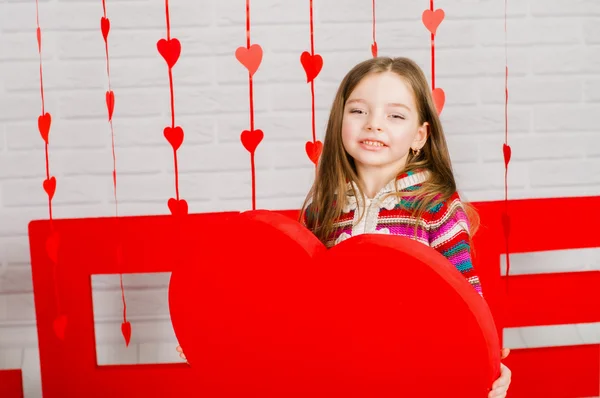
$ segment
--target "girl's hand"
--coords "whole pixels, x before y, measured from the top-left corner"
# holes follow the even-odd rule
[[[503,398],[507,396],[507,392],[511,381],[511,373],[510,369],[501,363],[501,369],[500,377],[493,383],[492,388],[492,392],[491,390],[487,398]],[[508,355],[510,351],[509,349],[502,349],[501,359],[505,359]]]
[[[181,353],[179,355],[182,359],[186,360],[186,356],[184,354],[182,349],[180,345],[179,344],[176,348],[177,352]]]

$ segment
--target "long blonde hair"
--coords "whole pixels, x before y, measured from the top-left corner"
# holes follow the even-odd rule
[[[456,190],[456,184],[452,169],[450,157],[443,131],[427,80],[421,68],[412,60],[402,57],[395,58],[379,57],[369,59],[358,64],[349,71],[342,81],[333,101],[327,126],[322,153],[318,166],[316,178],[303,204],[300,216],[303,223],[325,244],[334,231],[334,222],[341,214],[344,204],[348,182],[354,182],[359,188],[360,194],[364,196],[364,189],[358,177],[353,158],[345,151],[342,140],[342,123],[345,105],[351,93],[364,77],[373,73],[392,72],[403,78],[413,91],[420,124],[429,123],[428,139],[419,153],[415,156],[410,150],[404,170],[398,170],[398,174],[426,168],[430,175],[418,190],[409,193],[420,198],[414,211],[419,219],[423,212],[435,204],[448,199]],[[477,224],[477,215],[470,206],[463,204],[471,221],[471,234],[475,233],[472,225]],[[404,195],[398,191],[395,195]]]

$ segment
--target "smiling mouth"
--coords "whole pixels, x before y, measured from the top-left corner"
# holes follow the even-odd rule
[[[383,147],[386,145],[382,143],[383,142],[368,140],[363,140],[365,141],[361,141],[361,144],[374,147]]]

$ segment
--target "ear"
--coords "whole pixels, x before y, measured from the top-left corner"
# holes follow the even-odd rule
[[[418,129],[414,139],[411,146],[412,149],[421,149],[425,144],[427,140],[429,133],[429,124],[425,121]]]

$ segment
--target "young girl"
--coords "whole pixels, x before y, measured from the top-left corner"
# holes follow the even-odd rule
[[[386,58],[380,57],[361,62],[344,77],[333,101],[316,178],[301,211],[302,221],[328,248],[348,238],[365,233],[393,234],[413,238],[439,251],[457,268],[478,293],[482,294],[480,282],[471,262],[470,239],[478,220],[474,211],[460,200],[443,131],[425,75],[416,63],[406,58]],[[511,371],[502,364],[500,378],[494,382],[489,397],[505,397],[511,378]],[[503,350],[503,359],[509,350]]]

